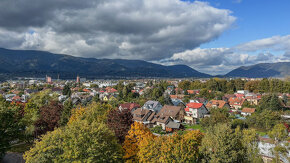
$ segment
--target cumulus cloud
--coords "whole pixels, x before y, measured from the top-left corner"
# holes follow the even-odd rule
[[[266,38],[264,39],[251,41],[249,42],[232,47],[210,48],[205,49],[197,48],[191,50],[187,50],[182,52],[176,53],[171,57],[161,61],[162,64],[186,64],[203,72],[206,72],[212,74],[223,74],[233,69],[243,65],[248,65],[266,62],[281,62],[290,61],[290,55],[289,51],[290,43],[290,35],[286,36],[274,36],[270,38]],[[268,51],[279,52],[284,50],[285,54],[277,54],[275,55]]]
[[[151,61],[158,60],[170,57],[175,53],[181,52],[185,50],[195,48],[218,37],[233,24],[236,18],[231,15],[231,11],[213,7],[208,3],[196,1],[194,2],[186,2],[178,0],[114,0],[89,0],[85,1],[73,0],[52,0],[48,1],[30,0],[0,0],[0,34],[8,35],[5,40],[0,40],[0,46],[9,48],[34,49],[45,50],[57,53],[64,53],[77,56],[104,58],[142,59]]]

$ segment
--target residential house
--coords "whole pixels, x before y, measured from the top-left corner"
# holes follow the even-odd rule
[[[173,121],[169,121],[165,126],[165,131],[168,132],[172,132],[185,128],[179,123],[177,123]]]
[[[237,94],[244,94],[245,95],[249,93],[249,91],[247,90],[239,90],[238,89]]]
[[[253,96],[247,96],[246,95],[245,100],[251,104],[252,105],[258,105],[260,100],[261,100],[261,95],[257,95]]]
[[[180,99],[176,98],[171,98],[172,104],[175,106],[183,106],[185,109],[186,104]]]
[[[221,100],[212,100],[207,103],[206,108],[210,109],[211,108],[225,108],[230,109],[230,106],[228,102]]]
[[[190,100],[190,102],[199,103],[203,103],[205,106],[208,102],[209,101],[204,98],[196,98],[192,100]]]
[[[228,101],[231,107],[232,108],[236,110],[241,109],[243,104],[245,100],[244,98],[232,97],[228,100]]]
[[[145,126],[149,127],[153,127],[153,124],[151,123],[152,119],[153,121],[154,115],[157,113],[153,111],[148,109],[139,108],[135,110],[132,113],[133,117],[133,121],[143,123]]]
[[[255,112],[255,108],[243,108],[241,112],[242,115],[245,116],[251,115],[251,114]]]
[[[154,111],[157,113],[161,110],[162,106],[160,102],[156,101],[152,101],[150,100],[146,102],[142,107],[144,109],[146,109]]]
[[[102,99],[102,100],[107,102],[108,100],[109,102],[110,96],[108,95],[104,95]]]
[[[177,95],[170,95],[170,98],[173,99],[182,99],[186,96],[188,95],[179,94]]]
[[[185,114],[184,119],[186,123],[188,123],[192,124],[197,122],[200,118],[204,118],[205,115],[208,114],[208,110],[204,104],[202,103],[194,103],[192,102],[187,104],[185,110]]]
[[[195,94],[199,94],[200,92],[200,90],[187,90],[187,93],[191,95]]]
[[[184,118],[185,113],[184,108],[185,107],[179,106],[174,106],[166,105],[162,107],[162,108],[157,115],[158,116],[162,117],[167,116],[168,116],[175,121],[180,122],[182,122]]]
[[[155,115],[151,122],[151,123],[153,126],[153,127],[157,126],[161,126],[163,130],[166,130],[166,126],[169,122],[173,122],[174,120],[169,116]]]
[[[235,94],[225,94],[222,98],[222,100],[229,102],[227,101],[232,97],[236,97]]]
[[[116,101],[117,99],[117,95],[110,95],[109,98],[108,102],[109,101]]]
[[[124,104],[120,104],[118,109],[121,111],[126,109],[130,110],[131,113],[137,109],[138,108],[140,108],[140,105],[136,103],[126,103]]]

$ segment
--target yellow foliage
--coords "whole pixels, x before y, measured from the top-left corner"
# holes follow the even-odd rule
[[[69,120],[68,124],[70,124],[74,122],[82,116],[85,112],[86,108],[80,107],[81,108],[76,108],[72,110],[72,114]]]
[[[123,146],[125,153],[123,157],[125,160],[126,158],[126,162],[138,162],[138,158],[137,155],[139,151],[139,147],[141,142],[145,139],[150,139],[155,137],[150,131],[149,129],[142,124],[137,122],[135,122],[131,125],[131,129],[128,132],[128,134],[125,139]]]
[[[191,131],[183,135],[179,135],[175,134],[171,136],[161,136],[154,138],[147,138],[142,140],[140,144],[139,149],[138,156],[139,162],[194,162],[198,162],[199,158],[199,147],[200,147],[203,136],[203,134],[199,131]]]

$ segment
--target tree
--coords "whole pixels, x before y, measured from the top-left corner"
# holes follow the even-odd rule
[[[174,134],[170,136],[148,137],[142,140],[140,144],[140,150],[138,153],[139,162],[196,162],[200,161],[200,156],[199,147],[200,147],[203,136],[202,132],[195,130],[197,131],[190,131],[183,135]]]
[[[216,125],[220,123],[228,123],[230,119],[229,120],[229,116],[228,109],[224,108],[220,109],[219,108],[215,109],[214,108],[210,110],[211,117],[210,115],[210,117],[206,117],[201,120],[201,124],[204,128],[208,128],[207,127]]]
[[[113,109],[115,110],[111,110],[108,114],[107,123],[109,128],[113,130],[115,134],[118,139],[118,140],[121,145],[124,141],[126,136],[127,135],[131,125],[132,125],[133,121],[132,118],[133,118],[131,113],[130,110],[126,109],[121,111],[118,109]]]
[[[61,126],[65,126],[68,122],[70,118],[73,107],[72,101],[70,99],[66,101],[65,100],[63,107],[63,108],[60,119],[59,124]]]
[[[63,106],[59,103],[56,101],[52,101],[51,103],[40,108],[40,116],[39,120],[35,123],[37,136],[38,135],[44,134],[48,131],[53,131],[55,127],[58,127],[59,125],[59,121],[60,121],[63,108]]]
[[[274,126],[274,127],[268,134],[273,141],[273,142],[275,145],[274,149],[273,147],[273,152],[275,156],[275,158],[274,162],[279,163],[280,161],[280,155],[282,155],[286,157],[287,159],[288,155],[287,157],[290,147],[288,142],[284,142],[288,137],[288,133],[286,127],[282,124],[278,124]]]
[[[268,92],[269,92],[269,82],[267,78],[264,78],[264,79],[260,81],[259,86],[259,92],[263,93]]]
[[[28,162],[120,162],[121,158],[121,148],[116,139],[113,133],[107,128],[105,124],[95,122],[91,123],[85,120],[80,120],[82,121],[77,121],[63,128],[59,128],[52,132],[49,132],[41,138],[41,141],[37,141],[34,147],[32,148],[24,154],[24,159]]]
[[[12,107],[8,104],[5,102],[1,101],[0,104],[0,148],[0,160],[1,160],[5,153],[10,147],[10,142],[14,140],[19,137],[19,132],[23,129],[19,123],[20,119],[20,117],[18,117],[18,111],[19,111],[16,107]]]
[[[234,129],[238,127],[240,127],[242,129],[248,128],[248,127],[247,123],[243,120],[239,119],[234,119],[231,123],[231,128]]]
[[[72,110],[72,114],[69,120],[68,124],[78,120],[84,120],[84,119],[90,122],[91,123],[94,121],[101,123],[106,123],[107,121],[107,115],[112,108],[112,106],[108,104],[103,104],[92,102],[92,103],[85,107],[80,107]]]
[[[123,158],[127,161],[125,162],[138,162],[138,157],[137,155],[139,151],[139,147],[142,140],[144,139],[148,139],[148,137],[154,137],[154,136],[147,127],[146,128],[143,124],[136,122],[134,122],[131,126],[131,128],[128,133],[123,144],[124,154]]]
[[[55,96],[50,96],[51,92],[51,90],[46,90],[42,91],[32,95],[30,100],[26,104],[24,108],[24,115],[22,119],[22,123],[26,126],[25,133],[27,140],[28,141],[29,141],[37,136],[36,134],[35,136],[35,124],[36,122],[39,118],[40,108],[44,106],[45,105],[49,104],[49,102],[53,100],[55,101],[57,100]]]
[[[252,129],[246,129],[242,131],[243,133],[243,137],[242,141],[245,148],[246,148],[247,154],[245,155],[247,162],[262,163],[263,163],[263,161],[259,153],[258,142],[259,144],[258,134],[257,136],[256,130]]]
[[[185,80],[178,83],[178,88],[180,88],[184,90],[189,90],[190,88],[191,82],[187,80]]]
[[[228,163],[237,162],[243,162],[245,159],[246,150],[242,143],[242,135],[238,127],[236,130],[232,130],[229,125],[225,124],[217,124],[217,125],[213,127],[209,127],[207,132],[205,136],[202,141],[201,151],[203,155],[203,160],[207,162],[213,163],[220,162]]]
[[[262,109],[266,109],[274,111],[277,111],[282,110],[281,102],[280,101],[277,95],[275,94],[271,94],[263,96],[262,97],[262,98],[260,102],[260,108]]]
[[[65,85],[62,92],[64,96],[65,95],[66,95],[70,97],[71,95],[71,89],[69,85]]]
[[[269,130],[275,126],[275,125],[280,123],[282,122],[281,115],[279,112],[269,110],[265,110],[259,113],[254,113],[250,116],[247,116],[247,117],[246,121],[249,126],[252,127],[259,129],[265,130]]]
[[[249,90],[251,92],[258,92],[259,87],[259,83],[261,82],[258,81],[249,81],[245,83],[245,90]]]

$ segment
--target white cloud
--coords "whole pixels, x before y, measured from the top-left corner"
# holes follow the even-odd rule
[[[231,15],[231,11],[213,7],[208,3],[196,1],[194,2],[185,2],[178,0],[121,0],[89,0],[84,2],[63,0],[62,1],[54,0],[42,3],[37,0],[26,0],[25,2],[14,0],[5,0],[0,2],[0,20],[6,21],[10,21],[6,23],[0,23],[0,30],[5,31],[6,34],[17,33],[23,37],[17,39],[20,44],[9,44],[7,43],[15,41],[13,37],[5,43],[0,41],[0,46],[11,48],[34,49],[51,51],[57,53],[65,53],[77,56],[104,58],[118,58],[131,59],[158,60],[170,57],[175,53],[195,48],[218,37],[226,30],[231,27],[236,18]],[[32,29],[36,32],[33,34],[27,32]]]
[[[275,36],[259,40],[252,41],[232,47],[210,48],[205,49],[197,48],[178,53],[175,53],[171,58],[164,59],[160,62],[163,64],[185,64],[197,69],[197,70],[211,74],[223,74],[231,70],[240,66],[260,63],[267,62],[281,62],[290,61],[289,55],[290,39],[290,35],[285,36]],[[268,51],[280,53],[274,55]],[[285,51],[281,55],[281,51]]]

